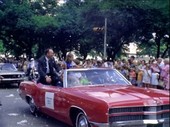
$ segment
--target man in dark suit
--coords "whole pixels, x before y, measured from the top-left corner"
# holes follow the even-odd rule
[[[52,85],[58,86],[56,85],[62,86],[62,82],[60,78],[57,74],[56,72],[59,72],[60,70],[59,66],[56,63],[53,56],[54,54],[53,50],[50,48],[45,50],[45,55],[41,57],[38,61],[38,72],[40,77],[39,78],[38,82],[43,83],[41,84]]]

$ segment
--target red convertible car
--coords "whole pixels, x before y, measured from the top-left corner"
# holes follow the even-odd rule
[[[170,105],[170,101],[169,92],[164,90],[152,89],[139,88],[131,85],[129,81],[124,78],[117,70],[112,69],[100,68],[102,69],[96,68],[98,69],[69,69],[64,71],[63,78],[63,87],[52,86],[38,83],[30,81],[24,81],[20,84],[19,91],[20,96],[29,104],[31,113],[35,114],[38,111],[42,112],[57,119],[66,123],[74,127],[151,127],[149,126],[169,127]]]

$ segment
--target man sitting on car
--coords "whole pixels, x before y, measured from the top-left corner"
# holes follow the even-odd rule
[[[50,85],[50,84],[56,86],[61,86],[62,88],[62,81],[59,76],[58,76],[56,72],[59,72],[60,70],[59,66],[56,63],[53,56],[54,54],[53,50],[50,48],[49,48],[45,50],[45,55],[42,56],[38,61],[38,68],[39,78],[38,82],[41,82],[39,83]]]

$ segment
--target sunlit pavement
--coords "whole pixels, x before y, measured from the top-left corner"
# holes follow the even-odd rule
[[[0,87],[0,98],[2,105],[1,107],[0,105],[0,127],[69,127],[69,126],[48,116],[44,114],[40,114],[38,117],[34,116],[30,113],[28,104],[19,97],[18,92],[18,88],[15,86],[11,86],[7,87]]]

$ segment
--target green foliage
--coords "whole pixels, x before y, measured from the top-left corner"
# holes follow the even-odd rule
[[[5,53],[5,49],[3,44],[1,40],[0,41],[0,53]]]
[[[58,26],[58,25],[54,17],[51,17],[47,15],[43,16],[38,16],[34,15],[36,16],[32,16],[32,21],[36,30],[42,29],[50,27],[50,28],[54,27],[54,28]]]
[[[169,8],[169,1],[167,0],[93,0],[67,0],[67,2],[60,7],[55,0],[36,0],[32,2],[25,0],[8,0],[0,4],[0,37],[6,50],[12,53],[17,57],[24,53],[26,53],[29,57],[36,53],[38,58],[42,54],[45,48],[52,47],[60,56],[60,58],[65,56],[68,51],[76,50],[85,59],[89,53],[94,51],[99,54],[103,54],[103,48],[104,32],[94,32],[93,27],[104,27],[104,18],[108,18],[107,41],[108,46],[107,51],[108,59],[113,59],[124,50],[124,45],[133,41],[140,42],[139,48],[147,49],[152,46],[152,50],[143,53],[147,54],[149,53],[158,57],[162,54],[166,54],[170,41],[163,36],[170,35],[170,28],[169,17],[170,13]],[[147,42],[154,37],[152,37],[152,32],[156,32],[156,37],[153,43]]]

